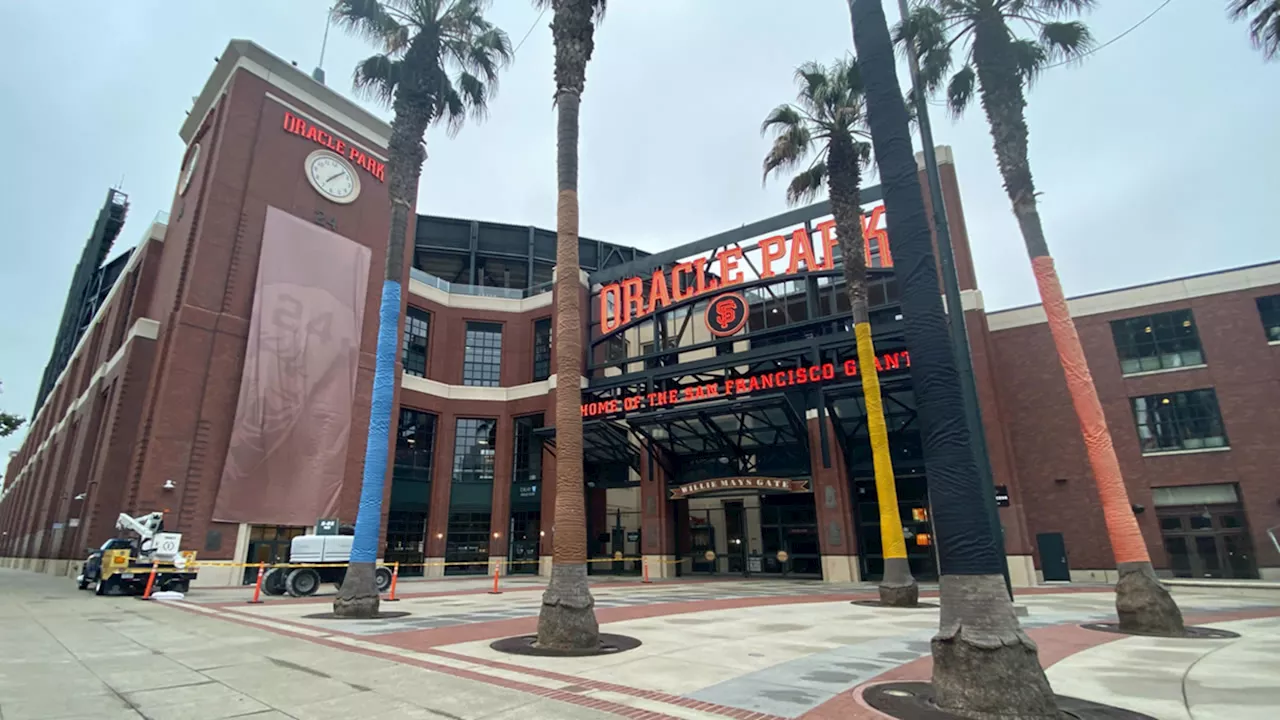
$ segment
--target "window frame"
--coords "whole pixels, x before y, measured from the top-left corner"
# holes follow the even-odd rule
[[[498,419],[492,418],[457,417],[455,421],[455,428],[450,480],[451,484],[492,484],[495,478],[496,466],[497,438]],[[479,457],[488,459],[475,463],[474,467],[466,467],[473,448],[479,448],[484,445],[489,445],[489,453],[482,452],[476,453]],[[487,422],[489,443],[480,443],[481,431]],[[475,432],[464,431],[464,423],[475,423]],[[465,438],[471,438],[467,445],[463,445]],[[463,478],[464,474],[472,477]]]
[[[1280,344],[1280,294],[1255,298],[1255,302],[1263,328],[1264,335],[1269,344]]]
[[[1206,366],[1206,359],[1192,308],[1183,308],[1168,311],[1114,320],[1110,322],[1113,342],[1119,362],[1122,375],[1129,375]],[[1179,330],[1188,327],[1190,332]]]
[[[418,377],[426,378],[429,358],[430,332],[432,313],[426,310],[410,305],[406,307],[406,317],[402,336],[401,353],[402,369],[404,373]],[[421,372],[417,372],[416,361],[412,369],[409,361],[411,356],[410,338],[421,337]],[[410,332],[416,323],[423,326],[424,332],[420,335]],[[415,313],[421,316],[415,318]],[[416,356],[416,350],[412,353]]]
[[[434,460],[436,443],[439,433],[440,418],[438,414],[410,407],[400,407],[393,464],[393,477],[404,467],[403,475],[417,481],[431,482],[435,467]],[[413,420],[413,427],[417,429],[411,443],[405,433],[405,428],[409,426],[409,420]],[[423,434],[428,436],[425,443],[428,447],[417,447],[417,441],[423,439]],[[429,430],[422,429],[429,424]]]
[[[502,349],[504,324],[500,322],[484,321],[466,321],[464,331],[464,354],[462,372],[462,385],[473,387],[502,387]],[[490,338],[481,336],[497,336],[497,344],[492,344]]]
[[[546,420],[545,413],[532,413],[515,417],[512,424],[513,444],[512,483],[541,483],[543,479],[542,474],[542,443],[534,437],[534,431],[544,427]],[[527,437],[521,437],[523,427],[528,427]],[[522,456],[525,462],[522,468]],[[524,477],[520,477],[523,468]],[[532,452],[536,446],[537,453]]]
[[[1231,448],[1215,389],[1210,387],[1131,397],[1130,404],[1134,418],[1140,452],[1145,455],[1173,452],[1189,452]],[[1160,409],[1167,406],[1171,408],[1163,418],[1159,416]]]
[[[544,318],[540,318],[533,321],[533,356],[532,381],[537,382],[549,379],[551,374],[553,341],[554,337],[554,325],[550,316]],[[545,345],[540,343],[540,327],[545,327],[545,334],[546,340]]]

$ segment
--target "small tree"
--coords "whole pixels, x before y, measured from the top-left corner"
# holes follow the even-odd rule
[[[18,430],[25,422],[25,418],[20,416],[0,411],[0,438],[9,436]],[[3,385],[0,381],[0,393],[3,392]]]
[[[1273,60],[1280,56],[1280,0],[1231,0],[1228,10],[1231,20],[1239,20],[1251,14],[1250,32],[1254,45],[1262,51],[1267,60]]]

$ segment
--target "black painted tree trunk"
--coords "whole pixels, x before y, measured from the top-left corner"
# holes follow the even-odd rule
[[[952,356],[928,222],[911,141],[906,105],[897,79],[892,43],[880,0],[849,0],[854,40],[865,87],[869,126],[882,185],[901,298],[906,343],[911,356],[911,373],[923,433],[925,462],[938,545],[941,580],[940,630],[932,641],[934,702],[944,710],[972,718],[1030,719],[1059,717],[1053,694],[1039,662],[1036,644],[1021,630],[1004,586],[999,545],[983,509],[983,489],[971,448],[958,374]]]

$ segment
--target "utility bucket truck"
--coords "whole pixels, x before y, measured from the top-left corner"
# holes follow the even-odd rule
[[[91,549],[77,580],[79,589],[83,590],[96,583],[96,595],[106,595],[117,589],[124,594],[143,594],[154,562],[158,566],[153,589],[186,592],[197,575],[193,565],[197,554],[193,551],[180,551],[181,533],[163,533],[163,513],[156,512],[136,517],[121,513],[117,520],[116,529],[131,532],[139,538],[117,537],[109,539],[98,549]]]

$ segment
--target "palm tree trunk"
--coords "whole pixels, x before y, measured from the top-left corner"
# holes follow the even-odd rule
[[[579,215],[577,190],[580,93],[564,90],[557,94],[558,121],[557,136],[558,205],[557,210],[556,321],[555,345],[556,355],[556,490],[553,526],[553,565],[549,585],[543,596],[538,625],[538,645],[562,649],[595,648],[599,642],[599,630],[588,582],[583,464],[583,430],[581,412],[582,341],[578,245]]]
[[[1133,632],[1181,635],[1185,628],[1179,607],[1155,575],[1147,549],[1131,505],[1102,407],[1048,247],[1038,212],[1028,154],[1028,132],[1023,112],[1025,105],[1021,82],[1002,59],[1008,57],[1007,39],[1002,26],[980,27],[976,29],[974,49],[982,103],[990,124],[998,164],[1029,255],[1049,327],[1065,375],[1067,387],[1081,427],[1084,443],[1097,487],[1119,575],[1116,591],[1116,606],[1121,628]]]
[[[941,609],[939,633],[932,639],[934,703],[963,717],[1006,718],[1057,718],[1054,696],[1038,660],[1037,645],[1021,630],[1004,587],[1000,546],[983,509],[983,489],[971,448],[960,386],[943,311],[929,228],[911,142],[907,112],[896,74],[894,53],[880,0],[849,0],[855,45],[865,85],[869,124],[892,234],[896,273],[901,287],[906,342],[911,355],[911,374],[922,427],[926,468],[939,552]]]
[[[860,174],[859,160],[852,142],[847,138],[833,138],[828,155],[828,172],[830,196],[841,250],[843,273],[851,307],[872,455],[879,513],[881,542],[884,568],[879,590],[881,604],[910,608],[918,604],[918,586],[910,571],[897,500],[895,482],[887,435],[868,311],[865,257],[859,194]]]
[[[379,324],[368,434],[362,477],[361,491],[349,566],[333,605],[334,614],[345,617],[375,617],[378,612],[380,600],[376,585],[375,565],[380,544],[379,537],[397,375],[396,370],[399,345],[399,322],[405,242],[424,155],[421,141],[430,117],[429,111],[415,113],[398,101],[389,148],[388,166],[391,218],[379,315]]]

